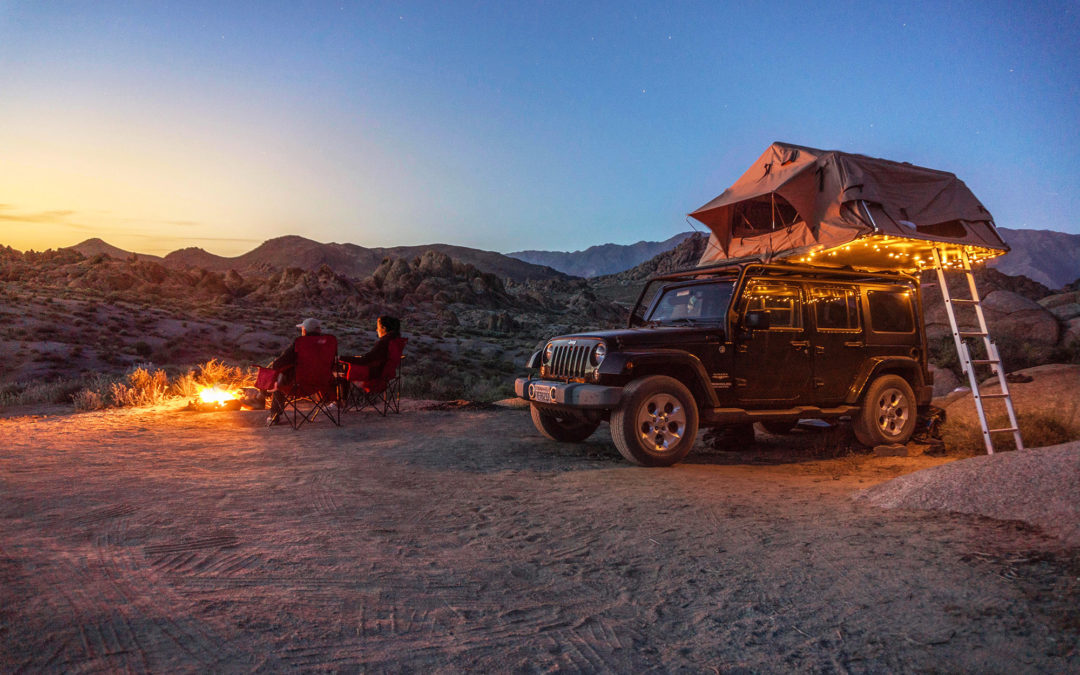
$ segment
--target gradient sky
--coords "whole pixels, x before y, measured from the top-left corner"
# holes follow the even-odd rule
[[[442,242],[506,252],[526,248],[572,250],[596,244],[660,240],[690,229],[684,215],[723,192],[775,139],[905,161],[957,173],[1005,227],[1080,231],[1080,2],[1061,2],[490,2],[0,2],[0,244],[40,250],[98,237],[122,248],[156,254],[194,245],[222,255],[237,255],[272,237],[294,233],[320,241],[385,246]]]

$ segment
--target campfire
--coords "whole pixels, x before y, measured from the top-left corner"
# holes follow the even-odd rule
[[[190,401],[188,408],[193,410],[202,411],[240,410],[244,403],[242,392],[230,392],[214,386],[204,388],[200,390],[197,398]]]

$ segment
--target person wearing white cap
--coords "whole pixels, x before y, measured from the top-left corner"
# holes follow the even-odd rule
[[[269,366],[268,368],[285,371],[279,376],[278,383],[279,387],[273,393],[267,424],[272,425],[277,423],[284,409],[284,396],[280,388],[281,385],[289,384],[292,376],[292,369],[288,366],[294,366],[297,359],[294,340]],[[295,325],[300,331],[300,336],[321,334],[321,323],[318,319],[310,317]]]

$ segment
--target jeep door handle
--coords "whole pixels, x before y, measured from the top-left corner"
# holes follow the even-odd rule
[[[857,348],[862,348],[864,345],[864,341],[846,341],[842,344],[846,347]]]
[[[801,349],[808,348],[810,345],[809,340],[797,341],[792,340],[790,344],[796,349]]]

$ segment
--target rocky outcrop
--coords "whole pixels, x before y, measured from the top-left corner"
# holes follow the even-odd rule
[[[1077,401],[1076,392],[1080,390],[1080,364],[1048,364],[1017,371],[1011,375],[1022,381],[1010,382],[1009,389],[1017,415],[1052,414],[1069,425],[1080,425],[1080,405]],[[979,422],[972,395],[968,393],[951,400],[946,408],[948,424],[962,424],[978,426]],[[1004,415],[1004,404],[998,399],[984,399],[987,403],[987,412],[989,417],[996,420]],[[1000,392],[996,377],[981,382],[980,389],[983,394]]]

